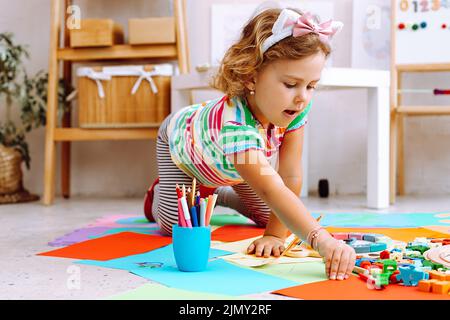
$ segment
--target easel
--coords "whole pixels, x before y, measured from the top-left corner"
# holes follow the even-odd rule
[[[414,64],[398,64],[396,60],[397,54],[397,30],[398,26],[397,15],[398,9],[397,0],[391,0],[392,11],[391,22],[391,106],[390,151],[390,201],[392,205],[395,202],[397,190],[399,195],[405,195],[405,167],[404,144],[404,122],[406,117],[411,116],[425,116],[450,115],[450,106],[431,106],[427,105],[417,106],[402,105],[402,97],[400,92],[402,85],[402,74],[410,72],[450,72],[450,63]]]
[[[70,86],[72,75],[72,63],[77,62],[143,59],[147,60],[158,59],[177,61],[181,73],[190,73],[190,63],[186,27],[185,0],[173,0],[176,36],[176,43],[132,46],[127,44],[96,48],[71,48],[69,42],[69,33],[65,23],[68,17],[66,10],[64,10],[65,21],[61,21],[61,6],[63,1],[66,8],[72,4],[73,0],[51,0],[49,69],[47,115],[45,142],[44,188],[43,204],[48,205],[53,204],[55,193],[56,147],[57,141],[62,143],[61,155],[62,159],[61,170],[62,195],[67,199],[70,195],[70,146],[72,141],[121,140],[146,140],[156,138],[158,127],[147,128],[105,129],[93,129],[71,128],[71,111],[64,113],[61,129],[57,127],[57,107],[58,83],[60,72],[60,63],[63,63],[63,79],[66,87]],[[64,36],[64,45],[60,45],[60,30]]]

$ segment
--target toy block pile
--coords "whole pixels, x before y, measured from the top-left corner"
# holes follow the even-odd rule
[[[418,286],[419,290],[425,292],[429,292],[441,294],[450,294],[450,272],[446,271],[446,272],[433,271],[429,272],[429,280],[423,280],[419,281]]]
[[[399,284],[405,286],[416,286],[420,291],[444,294],[450,294],[450,265],[429,260],[430,252],[437,249],[445,249],[446,253],[450,248],[450,239],[438,239],[416,238],[413,242],[405,243],[395,243],[391,250],[385,250],[377,254],[371,253],[369,257],[361,255],[357,255],[354,272],[358,274],[361,279],[365,281],[370,289],[381,289],[390,284]]]

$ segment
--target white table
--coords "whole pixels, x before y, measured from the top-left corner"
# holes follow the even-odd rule
[[[368,108],[367,175],[367,207],[375,209],[381,209],[389,207],[389,161],[390,143],[389,139],[390,129],[390,102],[389,98],[390,75],[389,71],[368,70],[344,68],[330,68],[323,71],[318,90],[325,89],[329,90],[346,88],[351,89],[357,88],[368,89]],[[206,72],[173,76],[171,87],[171,111],[175,112],[181,108],[190,104],[190,90],[204,90],[209,89],[209,80],[216,69],[213,68]],[[303,154],[303,183],[302,196],[307,196],[308,192],[308,134],[306,129]]]

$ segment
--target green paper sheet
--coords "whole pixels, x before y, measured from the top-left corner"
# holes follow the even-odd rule
[[[304,284],[327,280],[325,270],[325,266],[323,262],[303,262],[305,263],[285,264],[271,264],[260,267],[247,267],[234,263],[235,265],[255,271],[292,281]]]
[[[289,280],[297,282],[304,284],[327,280],[328,279],[325,272],[325,267],[324,263],[320,262],[304,262],[306,263],[288,264],[268,265],[258,268],[253,268],[257,271]]]
[[[213,225],[217,226],[234,225],[253,225],[254,223],[249,219],[239,214],[223,214],[221,215],[213,215],[211,218],[210,224]]]
[[[156,283],[149,283],[127,292],[115,295],[108,298],[110,300],[252,300],[246,297],[222,295],[210,293],[191,291],[167,287]]]

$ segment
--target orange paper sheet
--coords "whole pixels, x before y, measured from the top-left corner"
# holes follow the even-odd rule
[[[228,226],[223,226],[213,231],[211,235],[211,240],[214,240],[226,242],[232,242],[252,238],[263,235],[265,229],[254,226],[236,225],[226,225]]]
[[[382,234],[387,236],[395,240],[407,242],[412,241],[417,237],[436,238],[448,238],[449,234],[444,233],[426,228],[352,228],[330,227],[326,227],[327,230],[332,233],[337,232],[367,233],[373,233]]]
[[[417,287],[408,287],[393,284],[388,286],[381,290],[369,289],[364,281],[356,276],[352,276],[348,279],[343,281],[333,280],[328,280],[292,287],[272,292],[278,294],[290,297],[307,300],[450,300],[450,295],[446,294],[439,294],[423,292],[419,291]]]
[[[395,240],[403,241],[407,242],[412,241],[417,237],[438,238],[448,238],[449,234],[444,233],[428,228],[361,228],[325,227],[330,232],[341,232],[364,233],[376,233],[385,235]],[[255,226],[235,225],[227,225],[219,228],[212,232],[212,240],[228,242],[238,241],[251,238],[258,236],[262,236],[264,232],[264,228],[259,228]]]
[[[115,234],[74,244],[63,248],[38,254],[42,256],[63,257],[63,258],[82,259],[95,260],[104,261],[142,253],[149,251],[168,245],[172,242],[172,238],[154,235],[149,235],[130,232],[123,232],[121,233]]]

